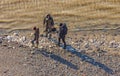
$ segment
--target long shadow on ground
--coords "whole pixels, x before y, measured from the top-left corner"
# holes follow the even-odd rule
[[[48,52],[45,50],[36,50],[38,51],[43,55],[46,57],[49,57],[54,60],[66,65],[71,68],[77,70],[78,70],[78,67],[70,62],[59,56],[52,53]]]
[[[84,61],[85,61],[89,63],[102,69],[105,71],[110,74],[113,74],[113,70],[105,65],[99,62],[95,61],[95,59],[93,59],[93,58],[79,52],[73,47],[71,46],[67,46],[66,50],[72,53],[73,54],[74,54],[79,57]],[[51,41],[57,44],[58,43],[56,39],[48,39]],[[59,46],[63,48],[63,45],[61,45]]]

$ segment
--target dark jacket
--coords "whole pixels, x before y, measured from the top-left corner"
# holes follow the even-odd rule
[[[64,37],[67,33],[68,30],[66,25],[62,24],[64,25],[60,26],[59,31],[59,36],[60,38]]]

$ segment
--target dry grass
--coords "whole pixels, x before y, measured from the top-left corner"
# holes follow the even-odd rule
[[[56,23],[62,22],[66,22],[69,26],[69,28],[84,27],[89,27],[96,26],[96,27],[106,23],[113,24],[110,28],[113,28],[114,26],[114,24],[120,24],[120,20],[119,22],[120,16],[120,0],[55,0],[34,0],[3,0],[1,1],[0,2],[0,28],[6,28],[19,29],[23,29],[30,28],[34,26],[42,26],[44,16],[48,13],[51,13],[53,16]],[[107,26],[109,27],[109,25]]]

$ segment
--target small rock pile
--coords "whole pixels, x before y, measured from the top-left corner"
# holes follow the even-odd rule
[[[31,41],[27,39],[26,36],[21,36],[17,33],[13,33],[12,35],[9,35],[4,38],[6,40],[7,40],[8,43],[13,42],[17,42],[21,44],[22,45],[30,46],[29,42]]]

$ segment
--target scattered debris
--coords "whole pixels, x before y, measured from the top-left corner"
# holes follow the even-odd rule
[[[31,51],[31,54],[35,54],[35,51]]]

